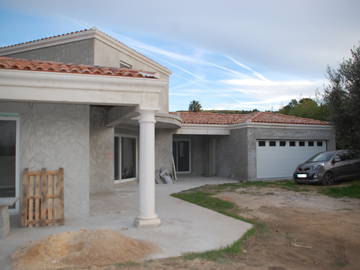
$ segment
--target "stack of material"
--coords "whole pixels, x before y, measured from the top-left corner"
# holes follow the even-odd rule
[[[82,230],[74,232],[66,232],[49,236],[44,240],[35,243],[31,243],[25,247],[19,248],[12,254],[12,263],[13,269],[18,270],[59,269],[68,268],[75,268],[107,265],[117,263],[142,260],[148,255],[158,250],[154,245],[127,237],[117,232],[109,230]]]

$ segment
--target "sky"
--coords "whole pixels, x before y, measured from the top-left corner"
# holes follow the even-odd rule
[[[307,97],[320,98],[327,81],[327,67],[336,68],[343,59],[349,56],[351,48],[360,45],[360,1],[356,0],[254,0],[250,1],[234,0],[190,0],[175,1],[167,0],[141,0],[135,1],[113,0],[94,1],[90,0],[56,1],[30,0],[0,0],[0,46],[18,43],[93,27],[97,28],[170,69],[172,72],[169,89],[169,105],[171,111],[186,110],[191,100],[198,100],[204,109],[253,110],[277,110],[292,100]]]

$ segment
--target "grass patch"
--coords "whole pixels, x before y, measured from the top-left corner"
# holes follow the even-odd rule
[[[236,241],[232,244],[224,248],[204,252],[196,253],[190,253],[183,256],[186,259],[190,260],[198,258],[208,260],[214,261],[218,261],[232,255],[237,255],[241,253],[242,252],[244,243],[252,236],[257,232],[257,231],[256,227],[253,227],[244,234],[240,239]]]
[[[318,191],[322,194],[332,197],[339,198],[343,197],[356,198],[360,199],[360,183],[358,182],[354,182],[347,186],[342,186],[324,187],[322,190]]]

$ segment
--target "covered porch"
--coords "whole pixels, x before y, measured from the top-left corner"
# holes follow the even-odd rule
[[[64,168],[65,174],[64,188],[65,222],[88,217],[90,209],[90,193],[99,187],[97,180],[106,179],[114,180],[114,129],[123,122],[132,121],[137,123],[139,147],[138,176],[138,196],[139,204],[135,222],[136,226],[159,225],[160,221],[155,210],[155,184],[154,180],[155,162],[155,131],[156,113],[160,107],[162,90],[167,87],[167,82],[159,79],[152,73],[148,74],[144,72],[116,70],[111,71],[95,67],[67,65],[54,62],[29,61],[5,58],[1,61],[0,76],[0,121],[2,132],[1,142],[7,150],[6,155],[11,164],[1,169],[0,181],[1,197],[21,197],[21,181],[22,173],[25,168],[32,170]],[[10,209],[13,218],[19,217],[22,200]]]
[[[7,270],[10,262],[9,256],[14,249],[30,241],[42,239],[51,234],[82,229],[108,229],[118,231],[132,238],[149,241],[159,247],[159,251],[147,259],[179,256],[188,252],[200,252],[220,248],[232,243],[241,237],[252,225],[181,200],[171,196],[171,194],[206,184],[217,184],[234,182],[226,178],[208,177],[194,177],[192,178],[181,178],[172,185],[156,185],[156,200],[157,212],[162,219],[162,225],[151,229],[151,234],[148,228],[133,228],[132,217],[137,214],[139,204],[137,197],[139,190],[135,181],[123,183],[111,192],[104,192],[91,195],[90,206],[90,216],[79,219],[69,220],[64,226],[32,228],[14,228],[8,238],[0,240],[0,264]]]

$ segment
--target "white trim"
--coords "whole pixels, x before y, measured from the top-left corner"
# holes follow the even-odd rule
[[[118,160],[119,164],[119,179],[114,179],[114,182],[115,184],[122,183],[130,181],[133,181],[138,179],[139,161],[138,156],[139,158],[138,151],[138,136],[136,135],[131,135],[120,133],[116,133],[115,136],[119,138],[119,146],[118,144],[119,149],[118,150],[119,156]],[[121,170],[122,172],[121,163],[122,159],[121,150],[121,139],[124,138],[134,138],[135,140],[136,147],[135,148],[135,164],[136,168],[135,172],[135,176],[134,178],[130,178],[122,179],[121,176]]]
[[[130,48],[121,42],[110,36],[100,31],[95,28],[92,28],[82,32],[66,34],[59,36],[51,37],[47,39],[36,40],[21,44],[17,44],[10,46],[0,48],[0,55],[6,55],[18,53],[53,46],[64,44],[71,42],[84,40],[89,39],[96,39],[103,42],[108,45],[134,58],[138,61],[145,63],[153,68],[158,71],[166,74],[171,76],[171,71],[153,60],[134,50]]]
[[[177,171],[176,169],[176,173],[181,174],[188,174],[192,172],[192,170],[191,163],[192,165],[191,158],[192,151],[191,142],[191,138],[175,138],[174,137],[173,142],[180,141],[187,141],[189,144],[189,171]]]
[[[52,72],[10,70],[0,69],[0,99],[12,101],[42,102],[65,103],[77,103],[109,105],[138,105],[142,109],[160,110],[161,91],[167,87],[167,82],[159,79],[141,78],[134,78],[115,76],[93,75]]]
[[[0,116],[0,121],[3,120],[8,120],[15,121],[16,123],[16,151],[15,156],[16,154],[15,167],[15,196],[16,198],[20,198],[20,117],[18,116]],[[15,209],[9,209],[10,214],[18,214],[20,207],[20,203],[18,199],[15,205]],[[7,114],[2,112],[0,115],[3,114]]]
[[[316,130],[331,130],[334,128],[329,125],[315,125],[293,124],[266,123],[251,123],[246,123],[225,125],[213,124],[182,124],[180,129],[177,130],[175,134],[188,135],[230,135],[231,130],[235,129],[250,128],[272,128],[270,129],[279,128],[297,129]]]
[[[225,126],[216,126],[208,125],[204,126],[200,125],[194,125],[190,126],[186,125],[182,125],[180,129],[177,130],[175,134],[184,135],[230,135],[230,131],[229,127]]]

